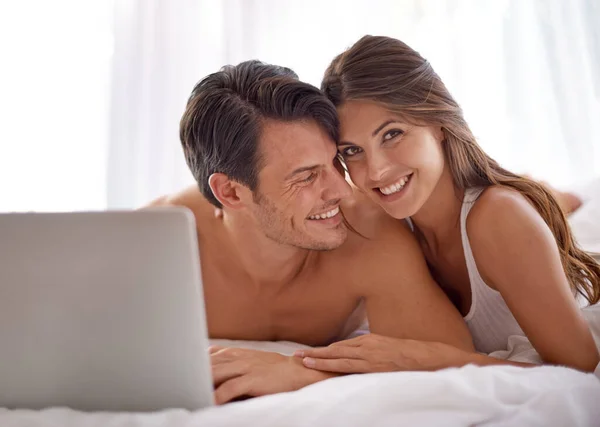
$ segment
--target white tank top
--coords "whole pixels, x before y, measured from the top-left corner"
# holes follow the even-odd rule
[[[462,244],[470,281],[472,300],[470,310],[464,318],[473,338],[475,349],[480,352],[487,353],[507,349],[508,339],[510,335],[525,335],[499,292],[489,287],[484,281],[480,275],[475,262],[467,234],[466,219],[472,207],[484,189],[480,188],[466,189],[463,201],[460,220]]]
[[[506,350],[509,336],[514,335],[525,335],[499,292],[489,287],[480,276],[472,252],[467,233],[466,221],[471,208],[485,188],[470,188],[465,191],[460,217],[461,237],[463,250],[469,277],[471,292],[471,306],[469,312],[464,318],[472,336],[475,349],[480,352],[488,354],[500,350]],[[408,218],[409,227],[414,230],[413,222]]]

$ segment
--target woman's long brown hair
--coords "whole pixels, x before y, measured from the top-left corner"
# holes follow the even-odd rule
[[[462,190],[474,187],[505,186],[519,191],[535,208],[553,233],[559,250],[563,268],[573,291],[584,296],[591,305],[600,301],[600,265],[587,253],[578,247],[573,237],[565,216],[554,197],[542,185],[504,169],[481,149],[463,117],[462,111],[430,64],[418,53],[401,41],[387,37],[365,36],[346,51],[336,57],[325,72],[322,89],[337,107],[349,100],[364,100],[376,102],[405,118],[409,122],[442,127],[445,138],[443,145],[446,160],[453,177],[455,187]]]

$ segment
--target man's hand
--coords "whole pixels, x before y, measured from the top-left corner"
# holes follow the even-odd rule
[[[270,352],[236,348],[226,348],[215,346],[210,348],[213,378],[215,390],[215,399],[218,404],[222,404],[243,396],[249,396],[254,397],[277,393],[297,390],[313,383],[335,376],[334,374],[321,372],[303,367],[301,359]]]

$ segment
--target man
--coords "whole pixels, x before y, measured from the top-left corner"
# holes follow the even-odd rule
[[[364,301],[371,332],[394,337],[444,342],[472,351],[471,338],[461,317],[431,278],[417,243],[402,222],[394,220],[357,196],[342,175],[336,156],[338,121],[335,108],[319,90],[299,80],[291,70],[250,60],[235,66],[228,66],[204,79],[194,88],[181,122],[180,135],[187,162],[198,185],[175,196],[159,198],[152,206],[185,206],[194,213],[197,225],[209,334],[211,338],[250,340],[287,340],[315,346],[329,344],[358,326],[351,316]],[[253,396],[296,389],[330,376],[303,367],[299,361],[278,354],[240,349],[217,349],[212,358],[217,401],[221,403],[245,395]],[[222,209],[222,215],[214,215],[215,208]],[[349,231],[345,220],[357,231]]]

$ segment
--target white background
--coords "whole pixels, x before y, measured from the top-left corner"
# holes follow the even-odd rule
[[[178,136],[178,125],[188,95],[196,82],[225,64],[254,58],[291,67],[305,80],[318,86],[324,70],[333,57],[366,33],[399,37],[428,58],[465,111],[466,117],[482,146],[503,165],[518,172],[526,172],[564,188],[600,175],[600,3],[593,0],[385,0],[376,1],[172,0],[23,0],[0,2],[0,211],[51,211],[119,208],[132,208],[193,182],[184,162]]]

